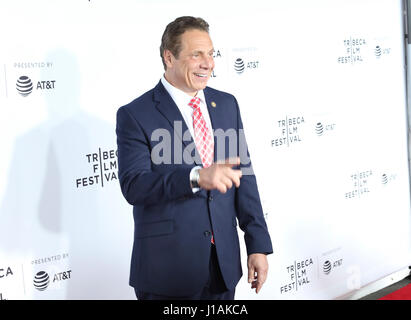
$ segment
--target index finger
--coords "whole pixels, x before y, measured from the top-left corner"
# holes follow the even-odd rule
[[[256,293],[258,293],[261,289],[266,280],[267,276],[267,272],[257,271],[257,278],[256,283],[257,281]]]
[[[238,188],[240,184],[240,180],[242,176],[242,172],[243,171],[234,169],[228,168],[225,171],[224,169],[226,177],[228,177],[236,186]]]

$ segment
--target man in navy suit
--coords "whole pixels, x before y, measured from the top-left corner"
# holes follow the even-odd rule
[[[138,299],[234,299],[235,288],[242,275],[237,223],[243,232],[248,256],[248,281],[258,294],[267,276],[268,264],[266,255],[272,253],[272,245],[263,214],[257,186],[242,133],[243,129],[239,108],[234,96],[206,86],[214,67],[212,42],[209,35],[209,26],[202,18],[180,17],[167,26],[163,35],[160,50],[165,72],[159,83],[154,88],[118,110],[116,128],[118,148],[119,179],[123,195],[133,207],[135,230],[131,264],[130,284],[135,290]]]

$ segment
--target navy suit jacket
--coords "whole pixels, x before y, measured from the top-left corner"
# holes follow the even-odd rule
[[[117,124],[116,128],[118,148],[119,179],[123,195],[133,207],[135,230],[131,264],[130,285],[141,291],[168,296],[185,296],[194,294],[202,289],[208,280],[211,232],[213,232],[220,267],[226,287],[230,290],[234,289],[242,275],[239,241],[237,231],[237,220],[244,235],[247,253],[272,253],[272,245],[263,214],[254,174],[245,174],[241,179],[239,188],[233,187],[223,194],[217,190],[193,192],[190,186],[189,175],[192,168],[201,164],[191,135],[181,135],[187,132],[188,128],[178,108],[160,81],[157,86],[117,111]],[[233,95],[207,87],[204,92],[213,130],[221,129],[225,132],[234,131],[238,135],[243,127],[237,102]],[[239,155],[239,139],[231,143],[231,150],[228,136],[222,140],[215,135],[215,161]],[[239,166],[243,169],[252,166],[250,162]],[[164,157],[163,161],[158,161],[158,157]]]

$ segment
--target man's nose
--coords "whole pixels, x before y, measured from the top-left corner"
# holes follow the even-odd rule
[[[202,62],[200,66],[201,67],[205,69],[213,69],[214,67],[214,60],[212,56],[205,56],[205,57]]]

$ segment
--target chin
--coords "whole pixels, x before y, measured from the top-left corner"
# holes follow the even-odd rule
[[[207,86],[208,81],[204,81],[206,82],[197,83],[195,86],[195,90],[197,90],[195,91],[202,90]]]
[[[205,89],[205,88],[207,85],[208,84],[203,84],[205,85],[199,86],[197,87],[196,90],[197,91]]]
[[[192,88],[196,90],[196,91],[201,90],[203,90],[207,85],[209,78],[209,77],[199,80],[200,79],[193,79],[192,83]]]

